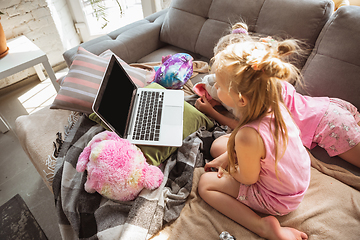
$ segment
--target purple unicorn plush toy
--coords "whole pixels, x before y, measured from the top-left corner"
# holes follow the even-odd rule
[[[168,89],[181,89],[185,83],[189,80],[193,72],[193,64],[192,62],[193,58],[189,54],[183,53],[177,53],[177,54],[165,56],[162,57],[162,66],[154,68],[156,72],[153,82],[157,83],[164,87]]]

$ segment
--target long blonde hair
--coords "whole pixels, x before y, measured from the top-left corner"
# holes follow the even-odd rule
[[[282,89],[280,80],[294,79],[299,77],[299,71],[293,64],[286,62],[286,56],[296,51],[298,48],[297,42],[293,40],[275,41],[271,39],[264,40],[263,42],[247,38],[246,41],[230,44],[214,56],[213,61],[213,68],[217,74],[225,74],[227,81],[229,81],[229,91],[233,91],[238,94],[248,99],[248,104],[243,110],[239,123],[230,136],[228,143],[229,162],[227,170],[232,173],[236,164],[235,155],[235,136],[239,129],[246,124],[270,114],[274,121],[274,130],[272,130],[275,144],[275,169],[277,175],[277,163],[281,156],[285,151],[288,140],[286,123],[284,121],[281,112],[281,105],[283,101],[281,93]]]

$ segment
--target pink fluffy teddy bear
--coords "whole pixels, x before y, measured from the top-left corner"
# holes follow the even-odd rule
[[[157,188],[161,185],[163,178],[163,174],[159,168],[148,164],[141,150],[127,140],[119,137],[115,133],[108,131],[104,131],[94,136],[92,140],[88,144],[80,155],[78,161],[76,168],[77,172],[83,172],[87,169],[87,180],[84,186],[87,192],[92,193],[96,191],[109,199],[121,201],[129,201],[135,199],[143,188],[152,190]]]

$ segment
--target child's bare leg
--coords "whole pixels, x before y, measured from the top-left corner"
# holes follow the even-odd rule
[[[343,153],[338,155],[338,156],[352,164],[360,168],[360,144],[359,142],[356,146],[347,151]],[[360,122],[358,122],[359,127],[360,126]]]
[[[212,144],[210,149],[210,153],[213,158],[217,158],[218,157],[227,151],[227,145],[230,134],[226,134],[216,139]]]
[[[360,168],[360,143],[354,147],[347,151],[343,153],[338,155],[338,156],[352,164]]]
[[[199,182],[198,189],[200,196],[210,205],[225,215],[256,234],[267,239],[284,239],[288,240],[295,239],[307,239],[307,235],[304,233],[292,228],[287,228],[281,227],[277,219],[272,216],[262,218],[259,216],[247,206],[236,200],[240,184],[234,178],[227,174],[225,174],[220,178],[217,177],[217,173],[211,172],[202,175]]]

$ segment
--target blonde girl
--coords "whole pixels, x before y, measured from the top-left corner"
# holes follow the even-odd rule
[[[318,145],[326,150],[330,157],[337,156],[360,168],[360,114],[354,105],[346,101],[337,98],[304,96],[296,92],[295,88],[286,81],[282,81],[282,98],[286,107],[287,107],[300,130],[303,144],[306,148],[311,149]],[[213,50],[215,54],[231,44],[245,41],[251,39],[247,33],[247,25],[241,22],[232,26],[232,33],[221,38]],[[210,105],[205,97],[201,96],[196,102],[195,105],[198,109],[216,120],[221,124],[226,125],[233,129],[238,125],[238,120],[227,117],[219,113]],[[277,45],[277,42],[270,38],[262,39],[257,40],[262,41],[268,45],[281,51],[281,45]],[[302,51],[294,44],[294,49],[280,55],[283,56],[301,52]],[[292,41],[284,41],[283,46],[286,42],[290,45]]]
[[[220,100],[225,104],[235,109],[236,114],[239,119],[239,123],[230,136],[226,136],[219,138],[212,143],[211,152],[214,160],[205,165],[205,171],[215,167],[219,172],[207,172],[201,176],[198,189],[200,196],[211,206],[248,229],[267,239],[307,239],[307,234],[292,228],[281,227],[275,216],[285,215],[296,209],[302,200],[310,182],[310,158],[299,136],[300,132],[283,103],[281,94],[282,88],[280,82],[297,76],[299,72],[293,65],[283,61],[283,56],[296,49],[296,43],[292,41],[279,42],[277,48],[273,48],[267,43],[248,40],[231,44],[215,55],[212,68],[215,72],[217,93]],[[255,211],[261,212],[270,215],[262,218]]]

